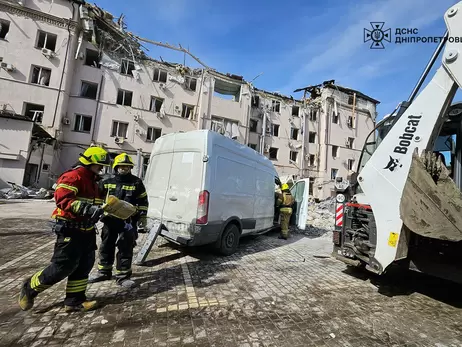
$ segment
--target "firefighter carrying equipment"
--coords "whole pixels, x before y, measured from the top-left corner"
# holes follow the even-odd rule
[[[100,185],[103,193],[109,197],[113,196],[121,201],[136,207],[136,213],[128,218],[124,220],[109,215],[102,218],[104,224],[101,236],[102,240],[99,252],[98,274],[92,278],[92,282],[97,282],[108,279],[112,276],[112,270],[114,261],[116,261],[116,272],[115,277],[117,283],[123,286],[127,284],[135,284],[130,279],[132,272],[133,249],[136,245],[137,231],[137,227],[142,220],[146,218],[148,207],[148,202],[147,193],[142,180],[130,173],[124,175],[116,173],[110,177],[101,181]],[[115,257],[115,252],[116,246],[118,250],[116,260]]]
[[[115,217],[119,219],[125,220],[129,218],[137,212],[137,208],[129,202],[125,201],[119,199],[113,195],[109,195],[107,198],[105,203],[102,208],[106,214]]]
[[[96,182],[99,177],[86,167],[80,166],[62,174],[58,179],[54,195],[56,207],[52,214],[51,218],[57,220],[80,223],[80,222],[93,223],[92,217],[96,217],[103,212],[97,208],[102,206],[104,201],[99,193],[99,188]],[[91,225],[83,230],[93,230],[94,225]]]
[[[52,228],[57,237],[51,263],[44,269],[37,272],[24,283],[19,298],[19,306],[23,311],[32,308],[36,296],[67,277],[66,296],[64,302],[67,311],[76,310],[85,310],[94,308],[95,304],[86,300],[86,291],[89,274],[95,261],[95,252],[97,248],[94,222],[93,217],[101,211],[102,201],[97,184],[98,176],[85,166],[79,166],[62,174],[58,179],[54,196],[56,207],[51,216],[56,220]]]
[[[115,157],[113,163],[112,167],[114,170],[117,166],[122,165],[134,167],[135,166],[133,161],[131,157],[127,154],[126,153],[122,153]]]
[[[84,153],[80,153],[79,161],[84,165],[91,165],[93,164],[105,166],[110,166],[110,159],[108,154],[107,151],[100,147],[89,147]]]

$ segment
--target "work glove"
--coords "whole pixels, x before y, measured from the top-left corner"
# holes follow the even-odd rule
[[[138,232],[144,233],[145,231],[146,233],[147,223],[147,217],[144,215],[143,215],[139,217],[138,224],[137,223]]]
[[[104,213],[104,211],[101,206],[95,205],[88,205],[84,207],[82,215],[89,217],[91,223],[97,223],[101,217]]]

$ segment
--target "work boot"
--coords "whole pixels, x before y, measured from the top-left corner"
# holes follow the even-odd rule
[[[31,278],[29,278],[23,283],[19,297],[19,304],[20,308],[24,311],[30,310],[33,307],[34,303],[34,297],[30,295],[30,293],[28,290],[28,285],[30,281]]]
[[[286,240],[289,239],[285,236],[282,236],[282,235],[278,237],[278,239],[282,239]]]
[[[105,281],[112,279],[112,274],[107,273],[97,272],[97,273],[91,276],[90,276],[88,284],[89,283],[95,283]]]
[[[117,284],[125,288],[130,288],[128,289],[135,287],[135,282],[133,280],[129,279],[124,279],[116,281]]]
[[[86,312],[91,311],[97,308],[98,304],[97,301],[86,301],[79,305],[65,305],[65,311],[66,313],[77,312]]]

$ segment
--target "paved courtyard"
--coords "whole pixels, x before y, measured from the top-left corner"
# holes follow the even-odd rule
[[[230,257],[219,257],[208,253],[203,249],[185,252],[172,247],[161,240],[151,253],[145,266],[134,266],[135,279],[139,286],[131,291],[119,288],[112,281],[89,285],[88,295],[101,301],[101,309],[85,314],[65,314],[62,308],[64,282],[37,297],[34,309],[24,313],[17,307],[17,296],[23,279],[48,264],[55,239],[46,222],[54,204],[47,201],[9,201],[0,205],[0,346],[276,346],[462,346],[462,287],[415,273],[395,274],[381,278],[348,267],[330,257],[331,246],[329,233],[315,239],[297,233],[288,241],[280,240],[273,234],[243,240],[239,252]],[[142,234],[138,244],[142,243],[147,234]]]

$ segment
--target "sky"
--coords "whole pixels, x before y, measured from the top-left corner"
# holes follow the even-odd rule
[[[248,81],[255,79],[253,83],[257,88],[301,98],[302,93],[294,93],[295,89],[317,84],[333,79],[340,85],[358,90],[380,101],[377,109],[379,113],[378,119],[393,111],[399,102],[406,100],[414,87],[438,43],[415,43],[395,44],[395,28],[417,28],[419,36],[443,36],[446,29],[444,14],[458,0],[284,0],[244,0],[224,1],[202,0],[138,0],[134,1],[108,0],[98,0],[96,4],[117,17],[123,13],[129,31],[142,37],[185,47],[210,67],[222,72],[243,76]],[[385,22],[383,29],[391,29],[392,41],[384,43],[385,49],[370,49],[370,43],[364,43],[364,28],[371,28],[370,22]],[[182,63],[185,55],[168,49],[146,44],[150,57]],[[199,66],[190,57],[186,57],[186,65]],[[436,63],[437,68],[441,63],[441,56]]]

